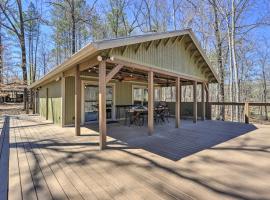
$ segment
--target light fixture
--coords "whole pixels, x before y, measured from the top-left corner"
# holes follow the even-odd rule
[[[114,57],[113,56],[109,58],[111,59],[109,60],[114,61]]]
[[[102,56],[98,56],[97,59],[97,60],[101,62],[103,60]]]

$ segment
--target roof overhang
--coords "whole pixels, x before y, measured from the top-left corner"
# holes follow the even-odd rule
[[[106,50],[130,45],[142,43],[151,41],[164,39],[179,36],[189,35],[192,41],[196,47],[205,62],[208,66],[214,78],[214,82],[219,82],[218,77],[209,60],[204,52],[195,36],[195,35],[191,29],[186,29],[184,30],[180,30],[161,33],[154,33],[134,36],[105,40],[94,42],[87,45],[83,48],[74,54],[69,58],[61,64],[52,69],[51,71],[39,80],[33,83],[28,87],[34,88],[51,79],[63,72],[79,64],[84,60],[90,57],[96,53]]]

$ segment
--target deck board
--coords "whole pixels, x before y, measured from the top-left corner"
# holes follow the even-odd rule
[[[98,136],[95,125],[82,129],[82,136],[74,136],[74,128],[62,128],[43,121],[39,122],[37,118],[28,116],[10,117],[9,144],[10,155],[9,160],[9,199],[136,199],[183,199],[187,200],[194,199],[267,199],[270,194],[269,190],[270,184],[267,180],[270,176],[269,166],[270,126],[256,126],[237,123],[211,121],[199,122],[195,125],[188,121],[182,120],[180,129],[174,129],[174,122],[157,127],[153,136],[147,136],[147,127],[128,127],[117,124],[109,124],[108,149],[99,152],[98,143]]]

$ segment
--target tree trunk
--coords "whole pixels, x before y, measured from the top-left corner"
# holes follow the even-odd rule
[[[76,41],[75,43],[76,38],[75,37],[76,33],[76,29],[75,14],[75,9],[74,0],[72,0],[71,5],[71,9],[72,25],[72,53],[73,55],[76,51]]]
[[[233,71],[234,75],[235,95],[235,102],[239,102],[239,92],[238,75],[238,69],[236,60],[235,43],[235,5],[234,0],[232,0],[232,8],[231,13],[232,11],[231,24],[231,43],[232,57]],[[240,118],[239,108],[237,105],[236,108],[236,113],[237,119],[239,122]]]
[[[215,34],[217,45],[217,58],[219,71],[220,77],[220,88],[219,86],[221,102],[224,102],[224,70],[223,63],[222,58],[223,60],[222,50],[222,46],[221,35],[219,27],[220,22],[218,16],[218,12],[217,7],[216,0],[213,0],[212,4],[214,13],[214,19],[215,23],[214,24]],[[220,116],[222,117],[222,120],[225,120],[225,106],[223,105],[222,104],[220,112]]]
[[[263,66],[262,74],[263,72],[262,76],[263,74],[263,91],[264,103],[267,103],[267,87],[266,78],[265,71],[265,67],[263,64],[262,68]],[[268,112],[266,104],[265,107],[265,119],[268,120]]]
[[[26,59],[26,53],[25,40],[24,27],[24,23],[22,7],[21,0],[17,0],[18,9],[19,11],[20,29],[20,33],[21,33],[19,38],[20,42],[21,50],[21,66],[23,74],[23,81],[26,86],[27,84],[27,76]],[[26,114],[30,113],[29,112],[28,97],[27,85],[24,89],[24,109],[26,110]]]

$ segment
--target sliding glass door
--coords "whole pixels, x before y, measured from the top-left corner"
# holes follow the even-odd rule
[[[85,85],[84,92],[84,106],[85,122],[98,121],[98,86],[96,85]],[[106,107],[107,119],[111,119],[112,118],[113,102],[113,90],[112,86],[107,86],[106,91]]]

